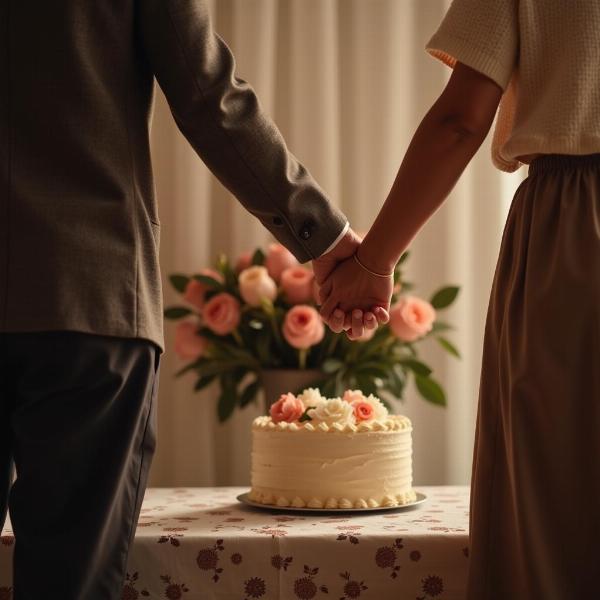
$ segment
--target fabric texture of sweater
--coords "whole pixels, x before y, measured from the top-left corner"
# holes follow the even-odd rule
[[[501,171],[513,172],[523,164],[517,158],[532,154],[588,154],[600,152],[600,28],[600,3],[596,0],[481,0],[454,0],[438,29],[426,45],[426,51],[453,68],[458,60],[495,81],[504,91],[498,110],[492,141],[492,161]]]

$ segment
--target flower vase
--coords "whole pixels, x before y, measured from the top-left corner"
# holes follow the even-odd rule
[[[261,377],[263,385],[264,403],[264,413],[268,414],[270,406],[280,398],[281,394],[289,392],[294,393],[298,393],[322,379],[324,375],[322,371],[318,369],[265,369],[261,371]]]

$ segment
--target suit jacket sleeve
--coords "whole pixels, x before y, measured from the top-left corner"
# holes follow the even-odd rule
[[[143,49],[158,82],[166,97],[178,127],[211,171],[264,226],[302,262],[318,257],[337,238],[348,220],[327,198],[311,176],[288,149],[277,127],[262,110],[258,99],[250,85],[235,75],[235,60],[229,48],[213,30],[205,0],[139,0],[138,9],[139,28]]]

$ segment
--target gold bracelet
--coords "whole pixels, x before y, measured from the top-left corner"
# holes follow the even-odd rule
[[[371,274],[375,276],[386,278],[392,276],[394,271],[388,274],[381,274],[373,271],[366,267],[359,259],[356,251],[353,256],[354,256],[355,261],[365,270]]]

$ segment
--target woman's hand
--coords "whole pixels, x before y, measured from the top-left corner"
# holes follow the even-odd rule
[[[361,337],[365,329],[374,329],[378,323],[386,323],[389,319],[389,311],[391,298],[393,290],[393,275],[382,277],[370,273],[359,265],[352,255],[338,264],[319,288],[319,293],[321,304],[320,314],[332,331],[338,332],[349,328],[348,337],[354,339]]]

